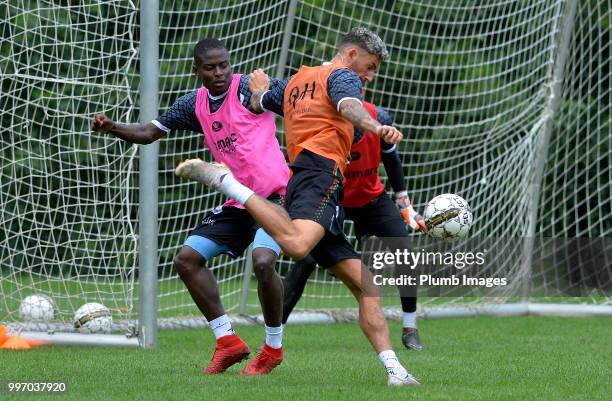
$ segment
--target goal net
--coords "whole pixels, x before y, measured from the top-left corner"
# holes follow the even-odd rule
[[[332,3],[299,2],[288,48],[287,76],[302,65],[315,65],[333,57],[339,37],[354,26],[365,26],[377,31],[387,44],[391,58],[383,64],[375,81],[367,86],[366,99],[387,109],[407,137],[399,149],[407,178],[408,190],[417,209],[422,211],[428,200],[441,193],[457,193],[469,201],[474,213],[473,236],[486,236],[495,249],[505,249],[505,243],[525,249],[525,253],[505,252],[490,260],[505,276],[525,278],[496,298],[465,296],[457,297],[437,291],[437,297],[427,297],[427,288],[422,289],[418,308],[469,305],[473,307],[520,301],[564,303],[610,303],[612,276],[610,246],[605,241],[612,231],[612,220],[605,218],[611,208],[610,187],[611,176],[610,75],[610,16],[612,3],[605,1],[574,2],[570,1],[422,1],[378,2],[336,1]],[[319,269],[298,306],[306,310],[324,303],[329,307],[353,300],[346,291],[334,292],[328,284],[331,278]],[[554,263],[539,263],[526,257],[533,253]],[[399,306],[399,299],[385,299],[383,304]],[[536,238],[531,244],[521,242],[526,237]],[[593,261],[595,253],[604,258]],[[518,258],[505,259],[508,253]]]
[[[556,239],[594,238],[604,240],[612,234],[611,206],[610,45],[610,0],[437,1],[193,1],[160,3],[160,113],[179,97],[200,85],[191,73],[193,45],[204,36],[221,38],[230,50],[235,72],[264,68],[270,75],[295,73],[300,65],[317,65],[333,57],[339,38],[353,27],[364,26],[376,31],[387,44],[391,58],[383,63],[376,80],[367,86],[366,99],[387,109],[407,138],[399,148],[410,194],[418,211],[438,193],[458,193],[470,202],[475,218],[471,234],[485,236],[503,244],[505,238],[536,238],[523,246],[558,254]],[[28,329],[71,331],[74,311],[86,302],[100,302],[112,310],[114,331],[127,331],[137,318],[138,248],[138,146],[90,131],[91,118],[101,111],[120,122],[139,122],[139,11],[143,1],[113,0],[75,4],[65,1],[0,1],[0,79],[2,89],[0,123],[0,321]],[[200,324],[204,321],[171,264],[188,231],[213,207],[225,201],[220,195],[174,177],[175,164],[188,157],[211,157],[203,148],[201,134],[175,131],[160,141],[159,172],[159,215],[158,318],[162,328]],[[526,278],[529,287],[518,300],[564,303],[609,304],[612,275],[609,258],[590,263],[594,271],[575,271],[517,260],[494,260],[506,273]],[[246,258],[217,257],[211,264],[228,313],[259,314],[255,283],[245,272]],[[348,291],[320,268],[314,273],[296,312],[356,307]],[[467,296],[429,297],[425,288],[419,304],[420,310],[466,304],[476,306],[517,301],[516,287],[503,296],[492,298]],[[49,295],[57,307],[54,319],[44,323],[25,323],[19,317],[19,305],[25,297],[35,294]],[[584,260],[592,253],[566,251],[569,260]],[[284,257],[278,269],[283,275],[292,263]],[[567,297],[567,288],[581,288],[580,297]],[[399,306],[399,299],[390,297],[383,302],[391,308]],[[282,121],[278,119],[279,139],[282,135]]]

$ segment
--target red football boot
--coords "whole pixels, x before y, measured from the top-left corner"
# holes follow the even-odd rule
[[[250,350],[246,343],[237,335],[234,334],[221,337],[217,340],[217,344],[210,363],[203,371],[204,375],[209,375],[221,373],[234,364],[248,358]]]
[[[241,374],[250,376],[268,374],[283,361],[283,348],[276,349],[270,347],[266,344],[256,358],[249,363],[246,367],[241,370]]]

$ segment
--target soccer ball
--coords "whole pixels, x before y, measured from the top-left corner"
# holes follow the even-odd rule
[[[82,333],[111,333],[112,317],[110,309],[99,303],[87,303],[82,306],[75,312],[74,323],[74,327]]]
[[[51,298],[44,295],[30,295],[21,301],[19,311],[20,320],[27,322],[48,322],[54,318],[55,310],[55,306]]]
[[[453,194],[443,194],[435,197],[426,205],[424,212],[424,219],[428,227],[428,233],[431,237],[452,240],[466,237],[472,224],[472,215],[471,210],[467,202],[460,196]]]

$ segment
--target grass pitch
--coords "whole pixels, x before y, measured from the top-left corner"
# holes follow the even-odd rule
[[[0,393],[0,399],[33,400],[48,399],[61,400],[281,400],[488,400],[605,400],[612,392],[610,377],[612,318],[556,318],[540,317],[482,318],[420,321],[419,327],[426,350],[420,353],[404,350],[399,339],[400,325],[396,321],[390,324],[394,345],[401,360],[422,383],[420,387],[390,388],[386,386],[386,375],[377,357],[356,324],[314,325],[294,325],[287,328],[284,344],[286,348],[285,362],[269,376],[249,378],[239,376],[239,365],[218,376],[206,377],[199,372],[209,359],[214,342],[210,329],[160,331],[158,350],[61,347],[38,348],[30,351],[0,351],[0,381],[66,381],[68,393],[51,396]],[[263,327],[237,327],[238,332],[254,350],[263,342]]]

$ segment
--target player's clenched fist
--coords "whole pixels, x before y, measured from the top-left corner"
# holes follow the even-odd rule
[[[268,90],[270,85],[270,81],[268,75],[261,69],[257,69],[250,74],[249,87],[253,93],[260,92]]]
[[[262,104],[262,98],[265,92],[269,89],[270,85],[270,80],[266,73],[261,69],[257,69],[249,75],[249,88],[253,94],[251,98],[251,106],[256,112],[260,112],[264,111]]]
[[[377,128],[377,134],[387,143],[392,144],[396,144],[400,142],[403,138],[403,134],[396,128],[392,126],[382,125]]]
[[[94,117],[91,128],[93,132],[94,131],[105,133],[109,132],[112,128],[114,124],[112,120],[103,113],[100,113]]]

